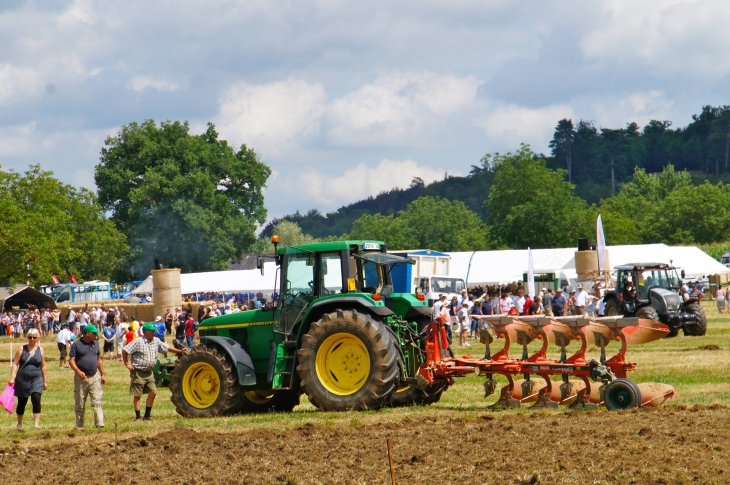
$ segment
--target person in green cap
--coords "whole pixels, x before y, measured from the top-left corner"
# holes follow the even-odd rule
[[[154,336],[155,332],[155,324],[147,323],[142,327],[143,337],[135,339],[124,347],[122,354],[125,366],[129,369],[131,381],[130,386],[130,393],[133,397],[133,402],[137,421],[152,421],[151,412],[157,391],[152,370],[156,363],[158,352],[184,353],[187,349],[182,350],[171,347]],[[142,394],[147,394],[145,414],[141,417],[141,398]]]
[[[104,428],[104,417],[102,408],[103,386],[106,382],[102,359],[98,343],[98,328],[92,324],[88,324],[81,329],[82,337],[74,342],[71,346],[69,363],[74,372],[74,390],[76,427],[80,428],[84,427],[85,406],[87,398],[90,398],[94,416],[94,423],[97,428]]]

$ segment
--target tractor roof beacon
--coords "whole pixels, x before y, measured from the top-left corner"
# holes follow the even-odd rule
[[[178,413],[187,417],[219,416],[239,412],[289,411],[298,404],[302,392],[320,410],[375,409],[388,405],[429,404],[438,400],[447,385],[426,386],[418,378],[418,369],[425,360],[425,341],[419,333],[430,324],[432,311],[422,294],[394,293],[390,273],[394,264],[413,264],[413,260],[387,253],[387,245],[382,241],[348,240],[277,248],[276,254],[259,257],[274,259],[277,264],[277,292],[281,294],[275,307],[240,312],[207,319],[200,324],[200,344],[179,359],[170,376],[172,399]],[[278,236],[271,240],[278,245]]]
[[[685,296],[682,290],[681,280],[676,268],[664,263],[630,263],[613,267],[616,271],[616,289],[606,292],[604,315],[609,316],[619,315],[636,317],[659,321],[669,326],[670,331],[667,337],[675,337],[681,328],[686,336],[700,336],[706,334],[707,320],[706,315],[697,298]],[[681,275],[684,278],[684,270]]]

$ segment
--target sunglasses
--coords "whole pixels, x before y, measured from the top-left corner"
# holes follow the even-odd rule
[[[34,340],[38,339],[38,337],[28,337],[29,340]]]

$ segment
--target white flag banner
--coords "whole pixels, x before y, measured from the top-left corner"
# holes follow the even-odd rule
[[[596,246],[597,250],[598,264],[599,274],[602,274],[606,251],[606,246],[603,228],[602,223],[601,215],[599,214],[597,219],[596,228],[597,233],[596,238]]]
[[[533,259],[531,248],[528,247],[528,261],[527,284],[527,292],[530,296],[533,300],[536,294],[535,291],[534,270]]]

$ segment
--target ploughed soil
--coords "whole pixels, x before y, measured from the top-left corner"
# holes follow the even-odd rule
[[[221,431],[181,428],[132,436],[119,441],[119,484],[180,484],[391,484],[386,439],[391,439],[396,479],[398,484],[562,484],[631,484],[730,483],[730,408],[719,406],[691,408],[667,407],[651,411],[609,412],[605,410],[519,413],[478,412],[465,419],[457,411],[428,414],[416,420],[413,416],[387,416],[387,422],[363,425],[355,412],[347,424],[331,425],[304,424],[295,428],[243,428]],[[115,483],[115,467],[113,433],[88,435],[71,433],[65,441],[34,439],[0,451],[0,483]]]

